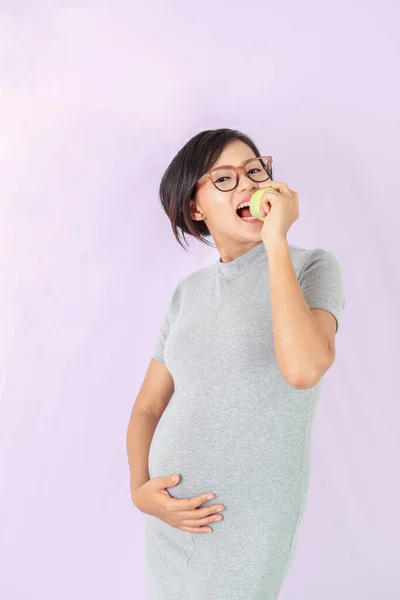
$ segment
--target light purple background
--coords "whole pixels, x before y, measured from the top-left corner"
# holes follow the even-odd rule
[[[179,278],[218,259],[217,250],[195,243],[187,253],[178,246],[157,198],[159,181],[170,160],[188,139],[203,129],[229,127],[245,131],[274,162],[274,176],[299,192],[300,219],[289,229],[288,242],[304,247],[332,249],[343,267],[346,303],[337,340],[337,360],[326,376],[314,424],[311,484],[295,559],[279,600],[371,600],[400,597],[399,554],[399,271],[399,5],[394,1],[340,2],[170,2],[109,2],[3,2],[0,24],[0,173],[0,360],[0,596],[5,600],[145,600],[143,564],[143,515],[131,504],[125,438],[129,415],[146,370],[166,304]]]

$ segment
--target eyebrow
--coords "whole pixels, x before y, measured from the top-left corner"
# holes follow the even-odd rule
[[[251,157],[249,158],[244,160],[239,166],[243,166],[244,164],[250,160],[257,158],[258,157]],[[231,167],[234,165],[221,164],[223,165],[218,165],[215,167],[213,168],[227,167]]]

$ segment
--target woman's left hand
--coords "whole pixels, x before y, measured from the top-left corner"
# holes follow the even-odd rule
[[[269,180],[258,185],[260,189],[270,187],[272,187],[277,191],[267,190],[263,196],[260,205],[260,216],[268,215],[263,224],[262,230],[262,235],[264,243],[280,237],[286,237],[288,231],[291,226],[299,217],[298,198],[297,192],[289,188],[285,183],[273,180]]]

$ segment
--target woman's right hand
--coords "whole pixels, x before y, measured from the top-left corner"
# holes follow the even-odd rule
[[[208,500],[209,493],[204,494],[187,499],[178,499],[171,496],[166,488],[175,486],[179,482],[180,478],[176,481],[172,481],[172,475],[163,477],[153,478],[135,489],[131,490],[131,498],[136,507],[142,512],[156,517],[168,524],[181,530],[193,533],[205,533],[214,531],[211,527],[207,527],[208,523],[222,519],[222,516],[218,514],[219,510],[223,510],[225,506],[218,504],[212,505],[201,508],[196,508]]]

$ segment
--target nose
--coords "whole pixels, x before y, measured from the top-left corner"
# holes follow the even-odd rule
[[[247,174],[244,168],[242,168],[239,173],[238,188],[244,190],[248,189],[250,190],[254,189],[258,189],[257,183],[253,181]]]

